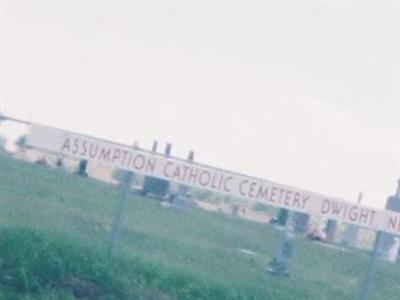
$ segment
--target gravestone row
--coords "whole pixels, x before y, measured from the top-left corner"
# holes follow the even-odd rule
[[[177,206],[182,207],[189,208],[190,204],[189,202],[190,194],[190,187],[182,184],[178,185],[176,192],[171,193],[171,189],[170,182],[167,180],[158,178],[150,176],[145,176],[141,192],[141,195],[146,196],[152,196],[162,200],[167,200]],[[88,161],[83,159],[84,160],[80,160],[76,174],[83,177],[87,177],[88,175],[87,169],[88,165]],[[172,145],[169,143],[167,143],[164,151],[164,155],[168,157],[171,156],[172,149]],[[190,163],[194,161],[194,151],[190,151],[187,159]],[[158,142],[157,140],[153,142],[152,148],[152,152],[156,153],[158,148]],[[136,142],[134,147],[137,147]]]
[[[312,234],[313,230],[310,227],[310,223],[311,217],[309,214],[300,212],[293,212],[293,228],[295,233],[302,234]],[[358,247],[357,242],[359,230],[358,226],[350,224],[347,224],[340,240],[344,246]],[[337,233],[338,225],[337,221],[333,220],[327,220],[326,224],[321,233],[323,236],[322,240],[329,243],[334,243],[337,238]],[[289,219],[289,210],[285,209],[279,209],[277,217],[273,219],[273,223],[277,224],[281,226],[285,226]],[[362,194],[360,192],[358,199],[357,204],[361,206]]]

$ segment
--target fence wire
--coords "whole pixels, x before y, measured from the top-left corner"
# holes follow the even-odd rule
[[[192,189],[137,175],[127,178],[125,172],[89,162],[83,165],[79,160],[62,157],[25,146],[26,124],[11,119],[0,123],[0,227],[5,228],[22,228],[43,233],[49,237],[60,237],[85,248],[92,249],[94,253],[111,252],[116,258],[139,259],[152,268],[158,266],[190,274],[203,281],[234,289],[239,298],[248,292],[255,299],[272,299],[343,300],[347,299],[372,300],[398,300],[400,293],[399,241],[397,237],[349,225],[282,210],[244,200],[197,189]],[[293,235],[292,242],[287,244],[287,232]],[[7,257],[0,256],[1,261],[7,262]]]

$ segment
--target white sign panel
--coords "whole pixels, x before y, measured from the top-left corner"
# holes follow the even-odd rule
[[[175,158],[168,157],[144,150],[138,149],[112,142],[45,126],[32,124],[30,129],[30,133],[27,139],[27,144],[33,147],[81,159],[89,160],[126,170],[173,181],[178,183],[223,193],[238,197],[255,200],[270,205],[323,217],[374,229],[400,234],[400,214],[386,212],[363,206],[357,205],[324,195],[232,172]]]

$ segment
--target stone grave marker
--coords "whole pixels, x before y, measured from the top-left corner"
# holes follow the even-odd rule
[[[301,233],[305,233],[307,232],[310,219],[310,215],[305,213],[297,212],[295,212],[294,215],[294,228],[296,232]]]
[[[162,179],[157,178],[149,176],[145,176],[145,177],[143,185],[142,194],[145,195],[149,194],[157,197],[164,198],[168,195],[170,188],[170,183],[168,180]],[[164,153],[165,156],[169,156],[171,155],[172,145],[169,143],[167,143],[166,146]],[[154,141],[152,149],[153,152],[156,152],[158,144],[158,142]]]
[[[281,226],[285,226],[288,220],[289,216],[289,210],[284,208],[280,208],[278,212],[278,214],[276,218],[276,224],[277,224]]]
[[[81,160],[80,160],[76,174],[83,177],[88,177],[87,169],[88,161],[89,160],[83,159]]]
[[[336,230],[337,230],[338,224],[336,220],[331,220],[330,218],[327,222],[325,227],[326,239],[328,243],[333,243],[335,238]]]

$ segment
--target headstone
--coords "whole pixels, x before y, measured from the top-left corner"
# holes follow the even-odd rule
[[[27,147],[26,143],[26,139],[27,139],[26,135],[23,135],[21,136],[16,140],[15,145],[16,146],[18,147],[18,151],[21,153],[24,153],[25,152]]]
[[[237,203],[235,203],[231,205],[231,212],[232,216],[237,217],[239,215],[240,209],[240,205]]]
[[[88,161],[84,159],[82,160],[80,160],[77,172],[76,171],[77,175],[84,177],[88,177],[87,170]]]
[[[167,143],[166,146],[164,154],[167,156],[170,156],[171,154],[172,145],[169,143]]]
[[[58,156],[56,162],[56,167],[62,169],[64,166],[64,158],[62,156]]]
[[[144,180],[142,192],[143,196],[144,195],[150,194],[156,196],[156,197],[165,198],[169,192],[170,187],[170,183],[168,180],[162,179],[157,178],[149,176],[146,176]],[[172,147],[171,143],[167,143],[164,154],[167,156],[170,156]],[[157,145],[158,145],[157,141],[154,141],[152,149],[154,153],[157,149]]]
[[[190,197],[184,196],[182,196],[178,194],[175,194],[170,197],[170,201],[169,202],[167,201],[162,202],[162,206],[164,204],[165,207],[169,207],[174,209],[178,211],[185,211],[183,212],[191,211],[193,207]]]
[[[382,234],[379,245],[378,250],[378,255],[380,258],[387,259],[388,257],[389,251],[392,246],[394,242],[395,235],[384,232],[382,232]],[[399,178],[398,183],[397,190],[394,196],[389,197],[386,204],[386,210],[397,212],[400,212],[400,180]]]
[[[294,228],[296,232],[301,233],[306,233],[308,229],[308,225],[310,220],[310,215],[305,213],[297,212],[295,212],[294,215]]]
[[[334,241],[337,228],[337,222],[338,221],[329,219],[326,224],[325,231],[326,235],[326,239],[328,243],[333,243]]]
[[[290,268],[291,260],[293,256],[294,246],[294,234],[288,231],[285,227],[281,226],[276,226],[277,234],[277,239],[278,241],[275,255],[271,262],[268,265],[267,271],[271,274],[277,276],[288,276],[290,273]]]
[[[48,167],[49,165],[49,164],[45,156],[41,156],[39,159],[35,160],[34,164],[35,163],[37,165],[44,167]]]
[[[278,212],[277,218],[276,219],[276,223],[281,226],[285,226],[287,222],[289,215],[289,211],[288,209],[280,208]]]
[[[157,152],[158,145],[158,141],[156,139],[153,143],[152,150],[152,152]]]

